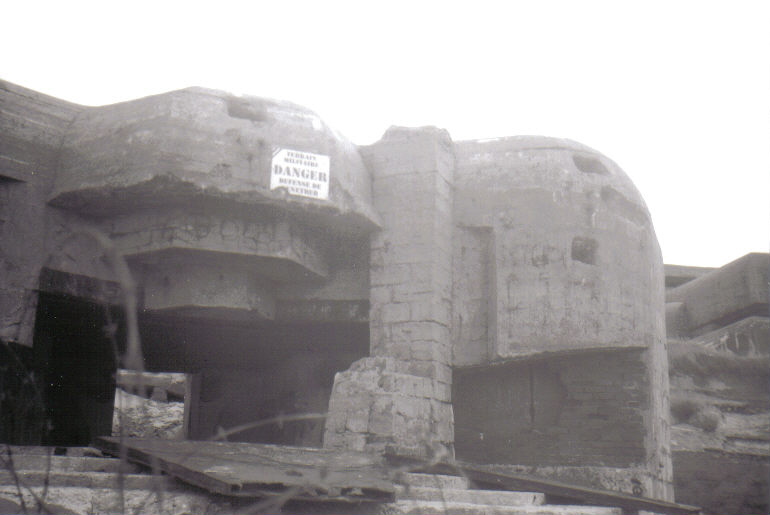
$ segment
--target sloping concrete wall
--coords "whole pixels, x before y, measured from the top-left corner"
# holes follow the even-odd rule
[[[457,157],[455,223],[465,228],[487,228],[493,232],[489,261],[494,269],[487,314],[475,313],[482,305],[463,306],[463,291],[458,291],[455,308],[466,323],[488,325],[490,349],[473,359],[467,351],[457,350],[463,365],[547,352],[595,348],[648,347],[663,339],[663,271],[660,251],[646,206],[631,181],[617,165],[592,149],[571,141],[540,137],[516,137],[455,143]],[[483,333],[483,327],[474,327],[470,332]]]
[[[37,296],[38,276],[52,245],[48,238],[50,229],[57,224],[50,221],[51,212],[45,203],[52,187],[58,163],[59,151],[67,129],[83,108],[0,80],[0,186],[0,340],[16,342],[31,347]]]

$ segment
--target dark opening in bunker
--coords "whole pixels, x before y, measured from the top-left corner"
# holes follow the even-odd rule
[[[40,439],[43,445],[67,446],[90,445],[99,435],[111,435],[115,389],[116,356],[122,351],[125,334],[123,319],[120,309],[70,296],[41,292],[38,301],[34,338],[35,368],[46,420]]]
[[[325,420],[317,417],[303,419],[298,415],[326,413],[335,373],[348,368],[353,361],[369,354],[369,331],[367,323],[338,322],[326,323],[229,322],[181,317],[152,313],[139,317],[145,360],[148,370],[184,372],[191,374],[191,392],[188,409],[189,413],[188,439],[206,439],[226,432],[228,441],[253,442],[321,447]],[[235,433],[227,433],[234,428],[250,426]],[[277,422],[262,425],[258,423],[277,418]]]
[[[595,157],[577,154],[573,154],[573,161],[575,165],[581,172],[589,174],[610,175],[609,170],[601,161]]]
[[[571,250],[571,259],[592,265],[596,265],[596,256],[598,247],[598,243],[595,239],[584,237],[576,237],[572,239]]]

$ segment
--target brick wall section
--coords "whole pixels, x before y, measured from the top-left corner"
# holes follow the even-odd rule
[[[580,354],[477,369],[455,371],[453,394],[456,416],[456,446],[458,458],[476,462],[534,465],[586,465],[626,467],[645,461],[645,430],[643,421],[649,409],[647,374],[642,350],[590,352]]]
[[[379,142],[360,151],[373,176],[373,195],[376,209],[382,220],[382,230],[372,237],[370,265],[371,306],[370,319],[371,358],[362,360],[335,379],[326,430],[325,446],[380,449],[390,445],[404,452],[424,454],[437,443],[451,451],[453,439],[453,418],[451,402],[452,237],[452,219],[454,158],[450,136],[445,131],[433,128],[391,128]]]
[[[370,278],[371,288],[371,322],[372,354],[408,360],[436,361],[450,365],[451,354],[449,350],[451,313],[452,263],[452,183],[453,157],[449,135],[436,129],[390,129],[381,142],[362,152],[373,172],[373,193],[376,208],[382,219],[384,229],[372,237]]]
[[[323,447],[381,452],[387,449],[398,453],[423,457],[432,456],[436,453],[447,453],[453,457],[453,421],[450,400],[451,389],[447,384],[451,376],[424,377],[418,363],[412,363],[388,357],[371,357],[358,360],[347,370],[336,374],[329,404]],[[445,369],[436,367],[437,373]]]
[[[616,349],[599,351],[586,351],[495,366],[473,367],[455,370],[452,396],[456,415],[456,452],[459,459],[475,462],[529,467],[528,472],[571,481],[577,467],[591,469],[594,479],[618,477],[618,470],[626,470],[623,475],[627,479],[612,486],[632,493],[634,480],[638,481],[647,497],[673,500],[667,420],[659,411],[668,404],[668,382],[651,387],[650,381],[664,381],[654,373],[662,368],[653,362],[657,360],[656,349]],[[588,481],[587,486],[602,486],[602,480],[597,485]]]

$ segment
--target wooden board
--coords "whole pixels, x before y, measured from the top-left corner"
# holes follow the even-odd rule
[[[153,467],[181,480],[212,492],[231,496],[254,497],[284,494],[291,490],[291,498],[309,500],[359,501],[391,502],[394,497],[394,489],[388,468],[382,458],[359,452],[246,443],[201,441],[175,441],[152,439],[126,438],[102,437],[97,445],[102,451],[120,457],[122,444],[127,460]]]

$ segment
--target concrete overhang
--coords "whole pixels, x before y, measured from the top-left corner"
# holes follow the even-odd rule
[[[69,127],[64,137],[55,184],[49,200],[52,205],[89,215],[102,217],[134,212],[139,209],[173,205],[188,206],[207,202],[238,210],[267,205],[324,224],[334,231],[361,233],[370,232],[379,226],[379,219],[371,202],[371,176],[354,145],[328,126],[312,111],[289,102],[253,97],[242,97],[200,88],[190,88],[117,104],[84,109]],[[329,162],[328,174],[323,177],[328,186],[328,195],[310,198],[271,183],[271,174],[276,169],[272,160],[281,149],[326,157]]]
[[[151,268],[170,263],[184,266],[203,265],[215,270],[242,269],[274,281],[298,281],[326,278],[330,272],[326,248],[330,245],[324,233],[291,220],[261,217],[255,222],[232,216],[213,214],[194,214],[179,210],[142,212],[113,219],[110,227],[111,239],[123,255],[131,262]]]

